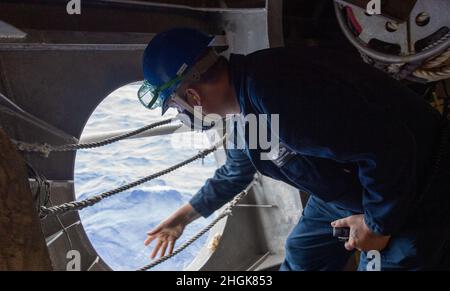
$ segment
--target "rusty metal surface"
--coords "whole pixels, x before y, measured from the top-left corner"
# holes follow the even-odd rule
[[[2,129],[0,129],[0,270],[16,271],[25,270],[32,270],[37,271],[52,270],[48,252],[40,225],[37,213],[34,206],[23,159],[18,153]]]

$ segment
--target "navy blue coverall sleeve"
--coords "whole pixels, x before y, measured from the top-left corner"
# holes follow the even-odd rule
[[[196,211],[204,217],[207,217],[232,199],[243,190],[247,187],[249,183],[253,180],[256,170],[246,154],[242,150],[236,149],[226,150],[227,159],[225,164],[215,172],[213,178],[208,179],[204,186],[199,191],[190,201],[190,203]]]
[[[406,221],[411,209],[416,189],[416,148],[414,136],[407,127],[386,107],[376,101],[377,94],[385,94],[381,89],[378,93],[376,88],[370,92],[364,90],[344,79],[339,81],[339,75],[329,76],[314,68],[291,69],[292,73],[283,68],[294,68],[292,64],[272,64],[266,60],[264,68],[257,64],[249,64],[256,69],[249,71],[247,89],[252,103],[259,113],[272,114],[279,114],[280,122],[280,139],[299,154],[331,159],[343,163],[355,163],[358,167],[358,176],[363,189],[363,206],[366,224],[374,233],[388,235],[395,233]]]

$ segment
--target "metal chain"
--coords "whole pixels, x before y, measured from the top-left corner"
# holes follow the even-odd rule
[[[29,152],[35,152],[40,153],[47,158],[51,152],[61,152],[74,151],[82,149],[89,149],[101,147],[135,136],[151,129],[171,123],[175,119],[171,118],[166,120],[156,122],[133,131],[124,134],[109,138],[99,142],[88,143],[82,144],[76,144],[56,145],[29,143],[18,141],[13,141],[16,145],[20,151]]]
[[[49,216],[52,216],[83,209],[94,205],[98,203],[104,199],[125,191],[162,176],[174,171],[184,166],[197,160],[205,157],[211,153],[217,150],[219,146],[223,143],[223,139],[212,147],[208,149],[204,150],[200,152],[196,155],[184,161],[166,169],[156,173],[143,178],[134,182],[127,184],[115,189],[92,197],[81,201],[74,201],[51,207],[47,207],[43,206],[40,209],[40,214],[41,220]]]
[[[177,255],[184,250],[209,231],[213,227],[224,218],[232,215],[232,211],[239,201],[245,197],[253,186],[257,181],[257,176],[248,186],[247,186],[245,190],[236,195],[232,201],[228,203],[225,209],[209,224],[199,232],[175,250],[170,254],[166,255],[139,269],[136,271],[147,271],[173,257]]]

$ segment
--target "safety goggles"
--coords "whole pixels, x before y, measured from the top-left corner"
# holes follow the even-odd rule
[[[163,106],[163,101],[160,95],[163,91],[168,89],[183,79],[183,75],[180,75],[167,82],[158,87],[151,85],[148,81],[144,81],[143,85],[141,87],[138,91],[138,98],[143,106],[149,109],[155,109]]]
[[[178,112],[177,118],[186,126],[192,129],[197,130],[208,130],[214,127],[218,119],[213,119],[207,116],[202,112],[202,115],[199,116],[195,108],[188,103],[186,99],[182,97],[182,93],[185,87],[182,84],[168,99],[163,106],[169,107],[177,110]],[[142,85],[141,90],[146,87],[150,87],[150,89],[144,94],[151,95],[151,86],[146,85],[146,86]],[[153,104],[154,109],[158,106],[163,102],[158,101]],[[141,101],[146,108],[151,108],[146,105],[145,101]],[[163,112],[165,110],[163,107]]]

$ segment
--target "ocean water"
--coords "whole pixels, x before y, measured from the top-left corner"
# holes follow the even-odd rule
[[[104,261],[115,270],[134,270],[151,262],[149,257],[155,242],[147,249],[143,244],[146,237],[146,233],[190,199],[213,174],[218,165],[212,155],[201,161],[197,161],[174,172],[133,189],[107,199],[92,207],[86,209],[80,212],[83,225],[92,244]],[[187,133],[122,141],[99,149],[78,151],[75,168],[75,192],[79,200],[107,191],[161,170],[186,159],[197,153],[200,149],[192,147],[192,144],[205,143],[205,133]],[[83,136],[119,130],[128,130],[138,128],[161,119],[160,110],[147,110],[138,102],[136,95],[139,85],[129,85],[119,89],[106,98],[95,111],[86,125]],[[207,234],[187,249],[152,270],[182,270],[192,261],[206,241]],[[187,227],[183,235],[178,241],[175,248],[196,233],[208,223],[208,219],[201,218]],[[175,112],[171,111],[168,116],[174,116]]]

